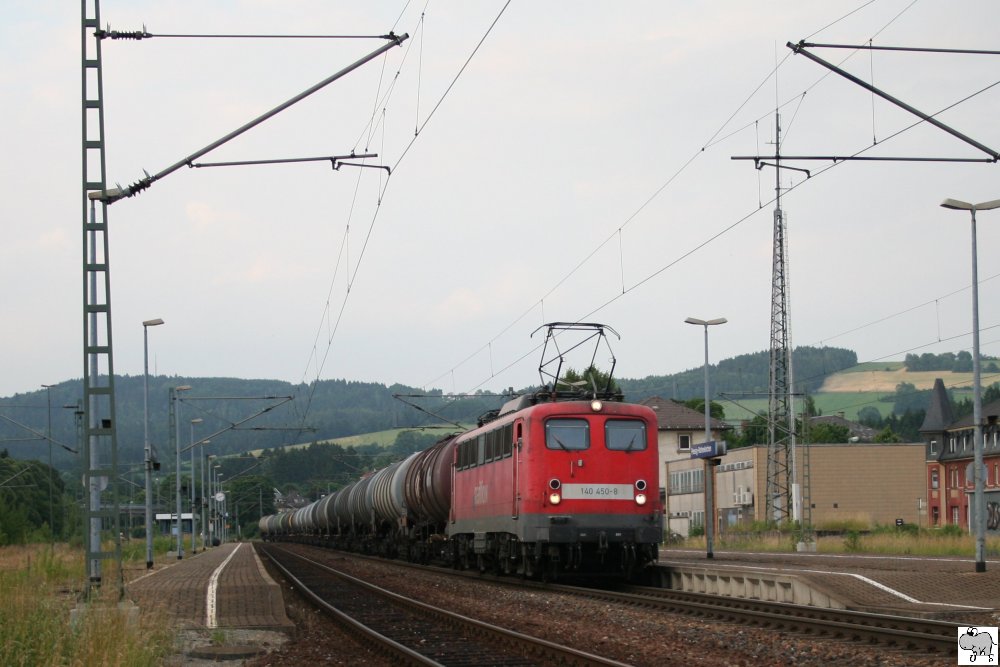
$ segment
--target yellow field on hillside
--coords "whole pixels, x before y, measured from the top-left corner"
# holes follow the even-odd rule
[[[892,370],[879,370],[839,373],[828,377],[818,392],[876,392],[893,393],[898,384],[905,382],[914,385],[916,389],[931,389],[936,378],[941,378],[948,389],[971,386],[972,382],[972,373],[960,373],[937,371],[908,372],[903,368]],[[985,386],[997,379],[989,380],[984,373],[982,380]],[[995,373],[989,376],[995,378]]]

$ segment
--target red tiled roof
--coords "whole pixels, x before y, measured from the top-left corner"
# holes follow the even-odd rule
[[[704,414],[694,410],[676,401],[655,396],[639,401],[639,404],[648,406],[657,413],[659,430],[695,430],[704,429]],[[710,423],[712,431],[731,430],[731,426],[720,420],[712,418]]]

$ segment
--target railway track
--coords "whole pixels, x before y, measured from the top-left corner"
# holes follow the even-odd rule
[[[943,656],[956,656],[957,625],[949,622],[848,610],[834,609],[636,586],[629,586],[617,591],[595,591],[588,589],[587,595],[629,604],[641,604],[676,613],[703,616],[776,630],[803,633],[813,636],[869,644],[874,644]]]
[[[798,633],[807,636],[910,651],[935,656],[956,656],[957,624],[948,622],[865,612],[824,608],[638,586],[620,586],[612,590],[528,581],[480,574],[472,571],[456,571],[396,561],[388,561],[395,565],[436,572],[444,576],[459,576],[522,588],[528,587],[684,615],[715,619],[777,631]],[[371,557],[351,554],[359,559]]]
[[[260,550],[297,589],[376,651],[390,656],[403,665],[471,665],[526,666],[557,664],[565,665],[625,667],[624,664],[482,622],[399,595],[358,579],[327,565],[274,544],[262,545]]]

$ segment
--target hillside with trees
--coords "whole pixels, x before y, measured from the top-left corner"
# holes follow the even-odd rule
[[[189,384],[191,390],[179,392],[177,421],[180,446],[209,436],[211,441],[195,451],[219,457],[212,461],[225,480],[228,498],[245,534],[253,534],[258,516],[274,511],[275,488],[313,500],[352,481],[359,476],[425,448],[443,436],[461,429],[454,422],[469,424],[504,402],[507,397],[482,391],[470,396],[449,395],[439,390],[427,392],[400,385],[331,380],[304,386],[279,381],[154,376],[149,383],[150,440],[162,467],[154,473],[154,504],[166,509],[175,491],[173,430],[169,401],[170,389]],[[0,543],[43,538],[49,534],[49,482],[51,478],[53,527],[56,539],[79,533],[82,490],[78,482],[82,469],[77,424],[80,381],[75,379],[41,390],[0,399],[0,434],[6,449],[0,455]],[[122,504],[144,504],[142,477],[143,439],[143,378],[125,376],[116,378],[119,458],[123,481],[119,491]],[[878,431],[877,441],[917,441],[930,393],[900,381],[893,394],[880,393],[871,400],[893,404],[889,411],[867,406],[858,410],[858,420]],[[683,399],[693,410],[703,411],[704,369],[698,367],[675,375],[615,380],[612,386],[634,402],[653,395]],[[767,391],[769,354],[761,352],[723,360],[710,367],[713,394]],[[856,365],[855,352],[835,348],[802,348],[794,354],[797,381],[808,393],[815,392],[829,375]],[[766,418],[758,415],[742,423],[728,439],[732,447],[767,442]],[[849,434],[835,426],[823,426],[801,436],[812,442],[844,442]],[[568,382],[604,385],[607,375],[589,368],[580,373],[567,369]],[[936,355],[934,362],[942,373],[966,360],[960,355]],[[181,478],[185,498],[190,484],[190,452],[182,455]],[[956,418],[972,411],[969,399],[951,397]],[[805,396],[799,407],[812,415],[820,414],[812,395]],[[984,403],[1000,398],[1000,385],[993,385],[984,392]],[[711,403],[712,416],[725,420],[725,401]],[[50,448],[45,436],[50,430],[55,473],[46,466]],[[352,447],[327,442],[352,435]],[[390,439],[360,436],[388,431],[396,436]],[[922,355],[911,363],[922,370],[929,361]]]
[[[767,394],[769,385],[770,355],[767,350],[722,360],[708,367],[713,394],[726,393],[742,394],[749,393]],[[794,350],[792,359],[797,390],[801,392],[812,393],[819,389],[828,375],[850,368],[857,364],[857,354],[851,350],[829,347],[801,347]],[[640,379],[622,379],[618,383],[630,400],[639,400],[652,396],[683,399],[704,395],[704,369],[700,366],[677,374],[665,376],[650,376]]]

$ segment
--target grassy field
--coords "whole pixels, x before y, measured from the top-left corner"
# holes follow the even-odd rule
[[[130,622],[128,612],[117,604],[117,585],[106,585],[86,604],[78,602],[79,592],[85,579],[83,551],[64,544],[37,544],[0,548],[0,665],[37,666],[77,665],[88,666],[151,666],[161,664],[171,645],[170,629],[153,614],[142,614],[137,622]],[[71,623],[70,609],[83,610],[75,623]]]
[[[941,378],[957,400],[971,399],[972,374],[936,371],[920,372],[907,372],[900,361],[864,363],[845,371],[829,376],[818,392],[812,395],[817,409],[824,415],[835,415],[843,411],[845,418],[856,421],[858,412],[865,407],[875,407],[884,418],[891,413],[894,403],[890,400],[881,400],[893,396],[899,383],[909,383],[919,390],[930,390],[936,378]],[[751,419],[755,414],[768,410],[767,398],[752,398],[748,399],[736,397],[732,400],[721,399],[728,420]],[[1000,374],[984,373],[982,379],[984,386],[1000,381]]]
[[[867,406],[875,407],[884,418],[892,411],[893,403],[879,400],[887,394],[881,393],[855,392],[838,392],[834,393],[819,393],[812,396],[817,408],[824,415],[834,415],[840,412],[844,412],[845,419],[856,420],[858,411]],[[740,399],[735,403],[722,400],[727,420],[749,419],[759,412],[767,410],[768,406],[767,398],[757,399]],[[797,401],[797,409],[801,410],[801,401]]]

